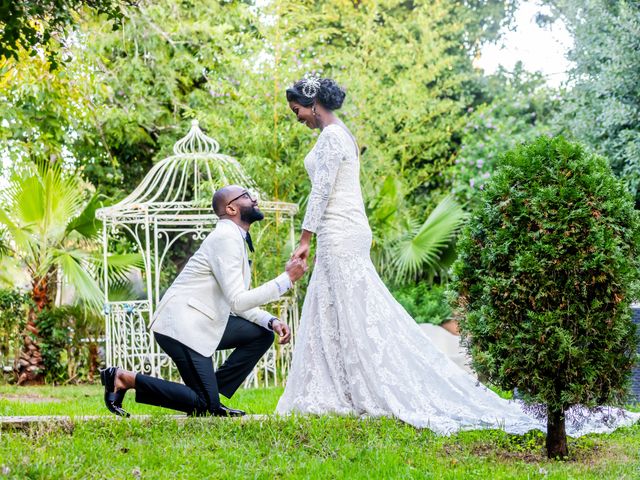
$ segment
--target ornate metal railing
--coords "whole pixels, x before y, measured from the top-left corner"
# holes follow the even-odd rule
[[[110,302],[105,305],[106,328],[106,365],[115,365],[128,370],[176,381],[180,380],[177,370],[171,360],[159,347],[153,338],[153,334],[149,328],[149,303],[145,300],[122,302]],[[244,387],[275,386],[280,385],[287,374],[290,366],[292,345],[281,345],[275,343],[263,357],[244,383]],[[295,336],[299,323],[297,304],[294,293],[269,305],[268,308],[283,321],[289,324]],[[217,351],[213,359],[216,367],[223,364],[230,352],[226,351]]]

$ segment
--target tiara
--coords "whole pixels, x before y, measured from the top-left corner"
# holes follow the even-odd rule
[[[319,76],[309,75],[302,79],[302,91],[303,95],[309,98],[314,98],[317,94],[321,86]]]

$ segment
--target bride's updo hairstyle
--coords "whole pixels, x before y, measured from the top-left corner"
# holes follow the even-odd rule
[[[346,96],[344,89],[339,86],[334,80],[326,78],[318,78],[310,77],[302,79],[286,90],[286,94],[287,100],[295,102],[305,107],[311,107],[316,102],[325,108],[332,111],[340,109]]]

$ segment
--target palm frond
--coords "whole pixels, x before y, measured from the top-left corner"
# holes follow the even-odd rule
[[[28,246],[31,241],[31,236],[32,230],[31,225],[26,226],[19,225],[14,222],[6,209],[0,207],[0,225],[2,225],[4,231],[3,242],[7,248],[12,241],[19,248],[28,248]]]
[[[102,228],[102,222],[96,218],[96,211],[100,206],[100,195],[94,195],[85,206],[81,213],[67,224],[66,229],[66,234],[75,231],[84,237],[90,239],[95,238]]]
[[[77,250],[63,250],[57,249],[53,252],[55,261],[61,270],[65,281],[74,288],[77,294],[77,299],[83,301],[92,310],[97,312],[102,309],[104,298],[103,294],[98,283],[90,273],[88,255],[84,252]]]
[[[69,219],[75,217],[82,208],[84,197],[78,179],[73,176],[65,174],[60,166],[46,162],[35,166],[31,165],[12,177],[7,205],[14,214],[14,220],[24,225],[31,224],[37,226],[38,235],[49,243],[54,243],[64,236]]]
[[[107,263],[107,273],[109,284],[122,283],[124,284],[129,283],[128,275],[133,269],[143,268],[144,264],[142,254],[138,253],[131,253],[129,254],[112,254],[108,256]],[[92,255],[89,259],[93,266],[97,277],[101,283],[104,276],[104,259],[102,255]]]
[[[1,226],[0,227],[0,258],[4,256],[7,256],[11,250],[7,237],[6,230],[7,229]]]
[[[406,236],[395,243],[392,266],[395,271],[395,280],[400,283],[416,277],[421,270],[436,268],[441,254],[452,241],[463,223],[465,216],[463,209],[451,196],[447,196],[440,202],[421,226],[411,235]]]
[[[14,257],[20,259],[33,277],[40,277],[48,274],[51,268],[58,269],[64,262],[73,276],[77,264],[88,265],[85,260],[80,261],[77,251],[72,251],[80,245],[70,232],[89,233],[88,215],[95,210],[96,201],[90,201],[87,206],[85,191],[78,178],[64,171],[60,165],[44,162],[37,165],[26,163],[12,173],[7,186],[0,193],[0,228],[3,232],[4,244],[9,246]],[[61,255],[62,251],[69,251],[68,256]],[[78,285],[79,292],[83,291],[82,285]],[[90,298],[95,292],[87,291]],[[92,272],[85,271],[84,277]]]
[[[77,177],[64,173],[60,164],[47,163],[38,167],[40,176],[41,176],[44,190],[43,195],[45,199],[44,209],[46,221],[46,225],[49,230],[49,235],[58,241],[66,236],[68,222],[82,211],[86,198],[83,190]]]
[[[396,177],[389,175],[384,181],[376,195],[368,202],[367,211],[367,215],[374,230],[375,236],[379,238],[388,237],[392,234],[395,228],[397,212],[402,204],[403,200],[400,183]]]
[[[109,301],[115,302],[120,301],[129,301],[132,299],[142,299],[146,298],[146,293],[140,289],[128,279],[125,283],[117,280],[109,284],[109,292],[108,290]]]
[[[29,278],[25,271],[20,261],[14,257],[9,255],[0,256],[0,288],[4,288],[13,289],[17,287],[23,287],[29,284]]]
[[[33,244],[38,244],[41,249],[46,249],[48,245],[60,244],[66,235],[66,228],[70,218],[76,217],[82,209],[84,200],[83,192],[78,180],[74,177],[63,172],[60,166],[48,164],[35,165],[27,164],[12,174],[8,185],[2,192],[0,202],[2,206],[0,213],[0,223],[6,227],[10,236],[18,251],[22,250],[23,256],[37,255],[39,250]]]

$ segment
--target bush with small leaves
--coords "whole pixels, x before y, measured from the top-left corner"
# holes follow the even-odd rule
[[[630,303],[638,296],[640,225],[633,199],[622,182],[616,179],[604,158],[586,153],[581,146],[560,138],[541,137],[534,142],[509,151],[499,162],[497,171],[486,185],[480,201],[459,241],[459,257],[454,267],[455,306],[459,314],[461,332],[469,347],[475,369],[492,383],[507,391],[517,388],[527,403],[540,406],[547,417],[547,452],[550,457],[566,457],[567,451],[564,414],[570,406],[580,404],[590,407],[624,402],[629,374],[634,362],[637,342],[635,327],[631,320]]]

